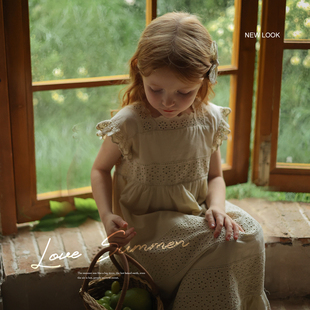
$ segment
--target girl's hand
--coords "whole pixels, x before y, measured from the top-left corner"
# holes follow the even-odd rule
[[[118,245],[120,248],[128,244],[132,238],[136,235],[136,232],[134,231],[134,227],[127,229],[128,223],[126,222],[119,216],[112,213],[106,216],[105,215],[104,226],[108,237],[108,241],[111,245],[113,243]]]
[[[216,239],[220,235],[222,228],[225,227],[226,231],[226,241],[230,240],[231,235],[233,234],[235,240],[237,240],[239,236],[239,231],[240,231],[244,232],[243,228],[239,225],[220,208],[218,207],[210,207],[207,211],[205,215],[205,218],[208,223],[208,224],[211,229],[215,229],[214,236]]]

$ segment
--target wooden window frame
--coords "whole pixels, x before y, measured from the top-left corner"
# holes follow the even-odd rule
[[[8,85],[0,87],[6,87],[8,91],[3,110],[4,108],[7,117],[6,130],[7,148],[10,149],[10,140],[12,144],[13,159],[1,157],[1,164],[9,165],[10,172],[6,172],[11,182],[15,182],[9,186],[14,190],[6,190],[11,201],[1,208],[2,224],[2,234],[10,234],[16,231],[16,223],[28,222],[39,219],[50,212],[49,205],[49,199],[73,202],[73,197],[91,197],[90,187],[74,190],[69,192],[65,191],[56,192],[48,197],[43,195],[38,199],[36,191],[34,128],[32,93],[38,91],[124,84],[128,82],[128,75],[92,78],[63,80],[32,83],[28,7],[28,0],[3,1],[4,30],[0,29],[5,35],[5,47]],[[256,31],[258,7],[258,0],[249,1],[245,0],[235,0],[235,29],[233,39],[233,52],[231,65],[219,67],[219,75],[230,75],[230,106],[233,111],[229,118],[232,133],[228,142],[227,153],[227,163],[223,165],[224,177],[227,185],[246,182],[248,177],[250,150],[251,117],[255,58],[255,42],[245,38],[244,32]],[[146,18],[147,24],[156,17],[156,0],[146,0]],[[10,225],[5,226],[8,221]]]
[[[5,234],[16,232],[16,208],[14,176],[13,161],[12,147],[11,124],[9,106],[8,80],[7,71],[6,56],[5,43],[3,2],[0,0],[0,99],[0,122],[1,126],[0,135],[0,220],[1,218],[0,226],[0,230]]]
[[[278,163],[277,158],[278,135],[281,91],[283,51],[287,49],[310,49],[310,40],[288,40],[284,38],[286,4],[286,0],[264,0],[262,6],[262,11],[261,32],[266,33],[271,31],[280,33],[280,39],[260,39],[260,47],[258,80],[256,104],[256,118],[255,137],[253,154],[252,179],[254,183],[260,186],[268,186],[272,190],[292,192],[310,192],[310,164]]]

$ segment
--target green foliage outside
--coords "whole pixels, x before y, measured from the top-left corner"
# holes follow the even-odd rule
[[[282,192],[270,191],[262,187],[259,187],[249,182],[248,183],[240,184],[232,186],[227,186],[226,197],[228,199],[233,199],[256,198],[260,198],[265,199],[271,201],[280,201],[301,202],[305,202],[310,203],[310,193],[302,193]]]
[[[54,201],[50,201],[50,208],[51,212],[42,218],[38,222],[34,222],[35,226],[34,225],[33,231],[51,231],[61,226],[69,228],[77,227],[83,223],[89,218],[97,221],[101,221],[95,200],[91,198],[84,199],[80,198],[74,198],[74,203],[75,211],[70,203],[66,201],[62,202]]]
[[[71,0],[65,1],[29,0],[31,51],[33,81],[38,81],[128,74],[128,60],[134,52],[140,35],[145,26],[145,0]],[[110,111],[119,107],[118,93],[125,86],[109,86],[94,88],[34,92],[33,97],[35,124],[35,136],[37,179],[38,193],[89,186],[90,182],[90,170],[101,143],[96,135],[95,124],[101,120],[110,118]],[[278,160],[309,163],[310,118],[309,89],[309,51],[290,51],[284,54],[284,75],[282,87],[279,150]],[[199,15],[204,24],[218,44],[221,65],[229,65],[232,53],[232,39],[234,28],[234,0],[174,0],[168,1],[158,0],[158,16],[170,11],[186,11]],[[310,10],[305,0],[287,0],[288,7],[286,37],[291,38],[297,37],[310,38]],[[229,76],[219,77],[215,90],[216,96],[212,101],[218,105],[229,106]],[[225,159],[225,143],[221,151]],[[297,80],[299,84],[294,86],[292,82]]]
[[[305,163],[310,163],[310,82],[310,50],[285,50],[283,57],[283,66],[281,96],[281,107],[278,148],[277,161],[282,162]],[[303,0],[287,0],[286,5],[285,39],[310,39],[310,5],[309,1]]]

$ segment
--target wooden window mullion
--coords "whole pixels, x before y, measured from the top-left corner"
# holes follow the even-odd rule
[[[93,78],[75,79],[53,80],[49,81],[33,82],[32,85],[32,92],[41,91],[53,90],[64,89],[69,89],[84,88],[97,87],[106,86],[119,85],[128,83],[129,79],[129,75],[116,75],[118,76],[97,77]]]
[[[146,26],[154,19],[157,17],[157,0],[146,0]]]
[[[255,45],[256,41],[245,37],[245,32],[255,32],[257,27],[258,1],[236,0],[235,9],[235,31],[233,40],[234,52],[233,50],[232,66],[238,68],[236,73],[232,74],[231,81],[230,105],[232,109],[232,114],[230,117],[230,124],[232,132],[228,145],[228,165],[226,169],[224,165],[224,175],[227,186],[243,182],[247,182],[250,152],[250,140],[251,124],[252,102],[254,77],[255,57]]]
[[[278,46],[283,44],[283,38],[270,40],[262,39],[261,37],[260,44],[259,65],[257,95],[255,138],[253,157],[253,169],[252,180],[258,185],[267,185],[269,181],[269,173],[271,156],[272,134],[271,136],[273,120],[272,116],[273,108],[275,104],[275,98],[274,96],[276,92],[274,82],[277,77],[276,68],[278,68],[280,64],[282,65],[282,50],[280,55]],[[279,13],[279,6],[280,4],[278,0],[267,0],[263,2],[262,11],[261,32],[273,31],[277,31],[280,26],[276,17]],[[283,15],[283,5],[281,11]],[[279,56],[281,61],[277,61]],[[283,30],[281,35],[284,35]]]
[[[33,119],[32,107],[30,52],[28,10],[28,1],[18,0],[20,1],[4,1],[3,5],[4,13],[4,22],[6,38],[7,63],[8,77],[9,80],[8,87],[10,106],[10,110],[12,129],[12,138],[14,165],[16,195],[17,215],[17,222],[30,221],[26,214],[36,200],[36,184],[34,150]]]

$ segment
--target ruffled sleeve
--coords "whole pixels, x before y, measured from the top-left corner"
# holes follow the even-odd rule
[[[214,111],[214,115],[216,119],[214,125],[215,125],[214,132],[213,141],[211,149],[212,153],[218,150],[219,146],[221,146],[223,142],[223,140],[227,140],[228,138],[228,134],[231,132],[229,128],[229,124],[227,122],[227,116],[231,113],[231,109],[227,107],[223,107],[217,106],[212,104]]]
[[[97,132],[97,136],[103,139],[107,136],[111,136],[113,142],[117,144],[121,152],[124,157],[128,157],[130,159],[132,155],[132,151],[133,137],[135,134],[135,123],[133,119],[133,115],[131,110],[128,106],[119,111],[116,115],[109,120],[105,120],[100,122],[96,125]]]

